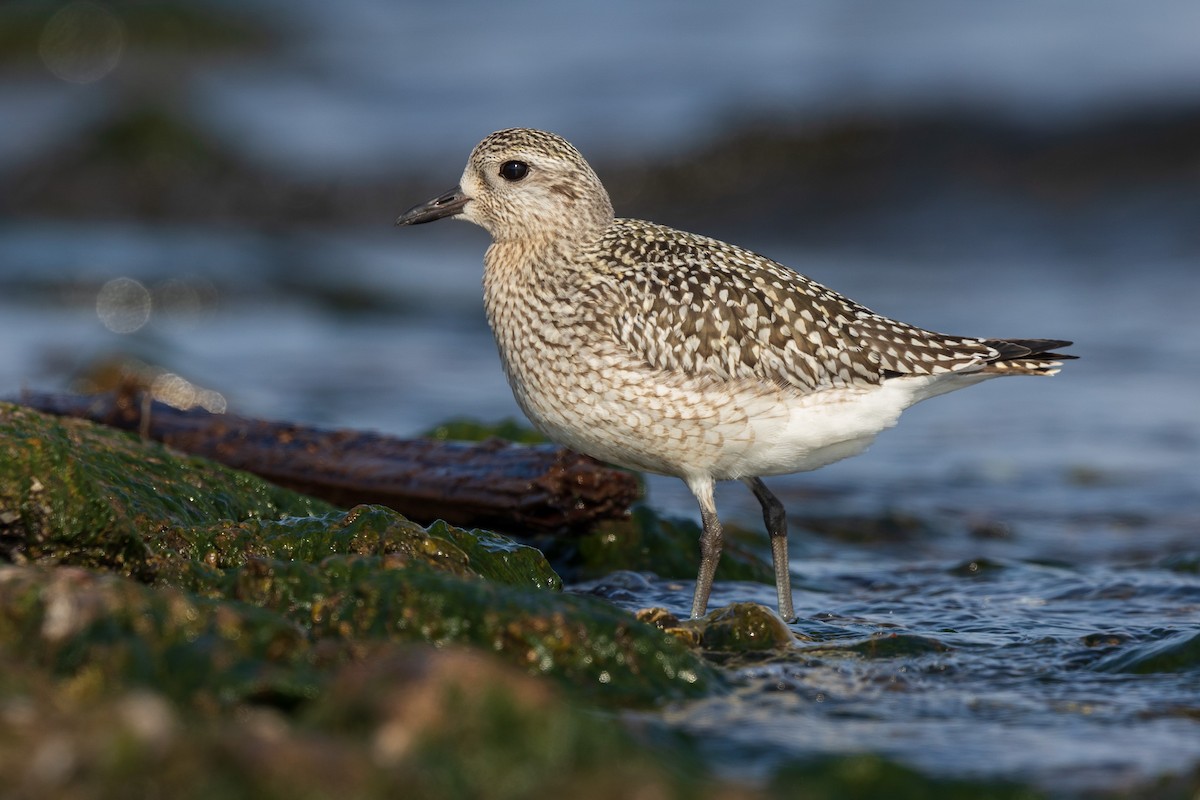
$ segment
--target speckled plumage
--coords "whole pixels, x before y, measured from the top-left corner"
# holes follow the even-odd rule
[[[743,479],[760,500],[771,536],[781,614],[792,617],[784,509],[758,478],[813,469],[858,453],[914,402],[1003,374],[1054,375],[1064,357],[1048,351],[1070,343],[1053,340],[995,340],[943,335],[885,318],[767,258],[726,243],[647,222],[616,218],[601,182],[577,150],[554,133],[513,128],[488,136],[473,151],[458,188],[403,214],[397,224],[414,224],[452,215],[478,223],[494,238],[485,258],[484,301],[508,380],[521,407],[538,429],[567,446],[619,465],[681,477],[698,497],[705,527],[693,615],[703,614],[722,540],[712,496],[714,480]]]

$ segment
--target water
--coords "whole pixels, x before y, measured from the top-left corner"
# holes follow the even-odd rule
[[[1200,633],[1200,590],[1196,545],[1200,522],[1200,381],[1192,348],[1200,339],[1200,273],[1170,262],[1134,273],[1059,260],[1046,262],[944,264],[871,258],[748,242],[876,306],[941,329],[1074,337],[1081,358],[1053,380],[999,380],[914,408],[865,455],[815,473],[769,480],[791,513],[798,630],[817,639],[786,658],[735,668],[733,693],[665,711],[664,723],[698,734],[716,767],[758,780],[789,758],[857,751],[881,752],[936,773],[978,773],[1035,780],[1060,789],[1124,786],[1192,766],[1200,756],[1196,717],[1200,686],[1195,645],[1176,671],[1108,671],[1113,659]],[[238,413],[412,434],[459,413],[490,420],[519,414],[505,385],[479,305],[480,236],[462,225],[444,231],[346,231],[282,242],[232,236],[224,249],[199,244],[194,231],[62,225],[6,232],[0,260],[27,264],[39,285],[16,302],[0,302],[7,338],[0,385],[63,388],[72,368],[112,351],[132,352],[222,392]],[[94,287],[117,267],[152,289],[181,274],[214,290],[216,306],[158,317],[134,335],[106,332],[94,310]],[[821,520],[908,514],[922,523],[896,542],[883,535],[848,541],[819,533]],[[662,604],[683,615],[690,604],[691,584],[653,579],[615,597],[631,608]],[[936,650],[871,659],[842,648],[891,633],[921,638]],[[749,491],[736,484],[719,487],[718,504],[727,520],[757,529],[761,522]],[[695,516],[694,502],[679,480],[654,479],[649,496],[658,510]],[[376,308],[359,313],[316,302],[332,275],[341,291],[373,297]],[[774,607],[772,586],[717,584],[713,605],[750,599]],[[270,286],[287,264],[288,292]],[[288,255],[301,252],[308,264],[295,269]]]
[[[717,770],[757,781],[788,759],[857,751],[881,752],[938,774],[976,774],[1034,780],[1057,791],[1124,789],[1200,764],[1200,405],[1200,246],[1192,215],[1199,191],[1185,164],[1165,183],[1102,184],[1102,189],[929,197],[917,186],[871,218],[848,216],[815,239],[788,229],[711,225],[700,230],[770,255],[882,312],[937,330],[985,335],[1075,338],[1080,358],[1052,380],[999,380],[913,408],[864,455],[810,474],[769,480],[791,514],[798,631],[811,639],[786,657],[732,665],[733,691],[654,714],[661,724],[697,733]],[[264,56],[195,60],[181,102],[228,146],[281,175],[357,181],[398,165],[436,186],[452,184],[478,136],[508,124],[541,125],[566,132],[590,153],[647,160],[759,117],[835,117],[851,108],[890,114],[950,105],[1051,126],[1149,105],[1194,103],[1200,65],[1195,4],[1165,1],[1153,13],[1123,4],[995,3],[971,6],[925,0],[901,11],[861,2],[690,4],[687,15],[636,3],[609,4],[603,14],[529,0],[493,13],[480,4],[353,3],[257,3],[257,14],[283,20],[292,37]],[[388,207],[371,208],[357,224],[258,225],[176,217],[151,222],[132,213],[35,216],[12,209],[0,222],[0,394],[65,388],[109,354],[131,355],[219,393],[237,414],[413,435],[451,416],[517,417],[479,302],[483,231],[451,223],[393,232],[389,218],[418,200],[401,183]],[[136,58],[90,86],[73,86],[29,67],[0,73],[0,115],[20,123],[0,139],[0,169],[15,169],[52,150],[137,80]],[[617,574],[595,589],[632,608],[659,604],[686,613],[691,583]],[[717,489],[724,519],[757,530],[762,522],[750,493],[736,483]],[[695,502],[679,480],[651,478],[650,503],[664,513],[696,516]],[[139,283],[116,328],[106,327],[96,305],[105,285],[122,277]],[[713,605],[748,599],[774,606],[773,586],[718,583]],[[580,27],[590,34],[581,45],[563,35]],[[912,521],[879,531],[879,518]]]
[[[1017,777],[1061,788],[1123,787],[1148,774],[1187,770],[1196,759],[1195,722],[1188,709],[1196,687],[1195,671],[1133,675],[1107,669],[1113,655],[1190,637],[1195,652],[1196,581],[1153,565],[1114,568],[1020,562],[966,562],[934,557],[920,559],[887,549],[849,564],[839,552],[805,562],[801,604],[819,610],[799,625],[822,640],[789,657],[738,669],[733,694],[667,712],[668,722],[700,736],[712,756],[751,777],[796,754],[880,752],[935,773]],[[884,636],[883,642],[906,655],[863,655],[860,644]]]

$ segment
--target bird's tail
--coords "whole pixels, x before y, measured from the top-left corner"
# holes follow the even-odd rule
[[[989,339],[984,342],[998,351],[998,355],[989,362],[981,372],[988,374],[1025,375],[1053,375],[1059,372],[1063,361],[1077,359],[1074,355],[1052,352],[1056,349],[1069,346],[1074,343],[1063,340],[1040,339]]]

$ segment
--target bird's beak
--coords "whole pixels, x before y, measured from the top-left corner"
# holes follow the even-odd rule
[[[395,222],[396,226],[421,224],[434,221],[442,218],[455,216],[461,213],[469,199],[462,191],[458,186],[431,200],[412,207],[399,216]]]

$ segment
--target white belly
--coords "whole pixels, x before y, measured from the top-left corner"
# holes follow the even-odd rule
[[[569,376],[538,370],[509,375],[517,400],[534,425],[555,441],[608,462],[641,470],[682,477],[706,475],[718,480],[809,471],[863,452],[880,432],[896,424],[902,411],[919,400],[979,381],[979,376],[947,376],[894,379],[877,386],[827,390],[805,395],[773,385],[699,382],[607,362]],[[557,378],[552,386],[545,384],[548,376]]]

